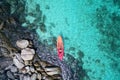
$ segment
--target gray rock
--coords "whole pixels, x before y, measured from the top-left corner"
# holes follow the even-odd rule
[[[31,77],[28,75],[24,75],[23,80],[31,80]]]
[[[9,66],[9,65],[13,64],[12,58],[6,57],[0,57],[0,64],[3,64],[1,65],[0,66],[0,70],[2,70]]]
[[[8,79],[9,78],[14,80],[15,78],[12,72],[8,71],[7,72]]]
[[[37,75],[37,79],[40,80],[41,80],[41,74],[39,72]]]
[[[34,49],[26,48],[22,50],[21,51],[21,56],[24,61],[31,60],[33,59],[35,52],[35,50]]]
[[[27,66],[25,68],[27,71],[28,74],[30,72],[30,68],[31,67]]]
[[[25,67],[23,68],[20,70],[19,70],[22,74],[26,74],[27,72],[27,71]]]
[[[24,76],[22,73],[20,76],[20,80],[23,80]]]
[[[12,66],[11,68],[11,72],[17,72],[18,69],[16,68],[18,67]]]
[[[0,80],[6,80],[7,77],[3,71],[0,71]]]
[[[27,47],[29,45],[29,41],[27,40],[17,40],[16,44],[19,48],[23,48],[22,49]]]
[[[37,79],[37,75],[34,73],[33,75],[32,73],[31,80],[36,80]]]
[[[15,55],[18,60],[22,63],[24,63],[24,62],[20,54],[18,53],[15,54]]]
[[[47,80],[54,80],[52,77],[48,76],[44,79]]]
[[[53,75],[60,74],[60,72],[58,71],[51,71],[46,73],[51,76]]]
[[[18,71],[17,67],[12,64],[13,65],[9,65],[9,66],[5,68],[5,70],[9,70],[14,73]]]
[[[30,70],[31,72],[35,72],[35,70],[33,66],[30,66]]]
[[[19,58],[19,56],[15,56],[14,58],[13,56],[13,61],[17,68],[21,69],[22,68],[25,66],[21,61]]]
[[[59,71],[59,68],[57,67],[45,67],[45,71]]]

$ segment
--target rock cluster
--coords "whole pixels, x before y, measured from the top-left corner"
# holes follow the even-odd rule
[[[61,71],[61,69],[57,66],[51,64],[45,61],[42,61],[37,55],[36,53],[35,55],[35,50],[31,48],[27,47],[29,46],[29,41],[25,40],[19,40],[21,41],[17,41],[16,44],[20,49],[21,47],[21,51],[20,53],[16,53],[13,57],[13,64],[12,64],[5,69],[6,71],[6,72],[8,79],[17,80],[62,80]]]
[[[35,45],[35,51],[39,56],[37,60],[36,59],[36,55],[35,53],[33,58],[28,65],[25,65],[28,62],[24,63],[26,62],[22,59],[24,64],[24,67],[27,66],[32,66],[36,71],[37,69],[37,74],[40,73],[43,80],[46,78],[43,76],[49,76],[45,79],[47,80],[48,79],[50,80],[49,77],[53,77],[51,78],[54,79],[59,80],[55,78],[59,75],[58,74],[52,75],[53,76],[48,75],[49,73],[44,69],[48,68],[53,69],[51,68],[59,68],[58,70],[60,70],[60,68],[58,66],[60,66],[62,70],[62,76],[64,80],[77,80],[70,77],[74,75],[73,71],[71,75],[70,71],[71,72],[70,66],[66,64],[66,62],[62,61],[64,62],[59,61],[56,55],[50,55],[55,52],[54,51],[56,43],[56,37],[50,38],[54,44],[55,45],[47,45],[47,40],[44,40],[44,42],[39,41],[36,32],[35,34],[35,29],[40,29],[41,32],[45,33],[47,30],[45,23],[46,17],[41,10],[39,5],[36,5],[36,10],[34,10],[30,12],[27,14],[28,9],[26,3],[27,5],[27,1],[25,0],[0,0],[0,80],[17,80],[24,79],[20,77],[21,73],[24,77],[24,75],[28,75],[28,73],[23,74],[23,73],[19,72],[21,71],[15,64],[15,62],[13,65],[13,60],[12,56],[14,55],[13,53],[15,53],[15,56],[14,57],[19,55],[20,56],[21,56],[21,52],[18,53],[18,50],[21,49],[21,50],[25,48],[18,48],[17,47],[15,43],[18,40],[25,39],[32,40],[34,45]],[[13,70],[16,66],[17,70],[17,72],[12,72],[11,69]],[[54,23],[50,23],[50,27],[55,27]],[[26,19],[30,17],[34,19],[35,20],[28,21],[30,20]],[[39,67],[43,67],[42,70],[39,70]],[[30,48],[30,41],[28,47],[26,48]],[[25,26],[26,23],[26,27],[21,27],[24,26]],[[46,6],[49,7],[49,6],[50,5]],[[54,72],[56,72],[55,69]],[[30,73],[29,76],[31,76]],[[58,65],[56,66],[53,65]],[[46,74],[47,72],[48,74]],[[41,59],[43,60],[40,60]],[[51,63],[53,64],[50,64]],[[9,74],[10,73],[12,74]]]

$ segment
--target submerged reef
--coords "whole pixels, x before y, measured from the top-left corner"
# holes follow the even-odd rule
[[[120,31],[119,33],[120,27],[120,15],[116,12],[112,12],[112,13],[108,11],[106,6],[101,6],[100,8],[96,9],[96,16],[98,23],[96,23],[96,26],[97,28],[103,36],[102,37],[100,43],[103,43],[98,46],[103,50],[110,53],[113,53],[108,55],[114,55],[116,57],[120,57],[119,53],[118,53],[120,49],[119,50],[120,45],[119,42],[120,36],[119,38]]]
[[[107,54],[103,54],[109,59],[113,61],[110,64],[112,69],[116,71],[118,72],[116,73],[120,73],[119,68],[120,70],[120,66],[117,65],[120,65],[118,61],[120,60],[120,53],[119,55],[120,49],[120,34],[119,36],[120,32],[120,11],[119,13],[120,7],[120,1],[114,0],[112,1],[114,2],[110,1],[107,3],[103,3],[105,4],[100,6],[96,9],[96,16],[95,14],[96,24],[95,22],[96,26],[96,27],[102,36],[101,38],[98,46],[100,50],[104,51]],[[111,3],[111,7],[106,5],[109,3],[110,5]]]
[[[72,73],[75,73],[73,75],[73,79],[76,80],[89,80],[89,76],[87,74],[86,70],[83,69],[83,61],[82,60],[83,56],[80,55],[83,55],[82,51],[78,51],[79,56],[78,54],[78,56],[81,58],[75,59],[77,58],[73,58],[73,56],[69,54],[66,55],[66,59],[68,60],[65,60],[70,62],[67,62],[68,66],[69,64],[72,69]],[[79,60],[78,61],[78,59],[79,59]],[[71,63],[72,63],[72,64],[71,65]]]

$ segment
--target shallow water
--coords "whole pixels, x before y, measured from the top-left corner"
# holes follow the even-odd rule
[[[22,24],[22,26],[27,28],[31,30],[35,30],[39,38],[39,41],[46,46],[49,46],[50,52],[51,57],[46,58],[42,57],[42,54],[40,54],[42,59],[47,59],[51,58],[49,62],[55,62],[55,63],[59,62],[57,65],[61,66],[63,70],[66,69],[63,73],[64,80],[120,80],[120,63],[119,65],[120,56],[119,51],[120,53],[120,40],[119,42],[120,36],[119,37],[120,30],[120,1],[114,0],[61,0],[59,1],[55,0],[26,0],[25,3],[25,20]],[[63,61],[60,62],[57,57],[56,46],[56,38],[60,35],[63,37],[65,53]],[[48,55],[47,52],[46,55]]]
[[[47,0],[38,0],[32,1],[27,0],[27,5],[26,5],[28,10],[27,13],[30,12],[34,11],[35,9],[36,4],[40,6],[40,10],[42,11],[42,15],[45,16],[45,20],[44,20],[46,32],[42,32],[37,26],[36,31],[40,38],[38,39],[44,42],[45,39],[48,43],[48,45],[52,45],[51,41],[51,37],[57,37],[58,35],[62,35],[64,42],[65,54],[64,58],[68,63],[68,65],[72,66],[74,66],[69,64],[69,62],[67,54],[69,54],[77,60],[82,60],[83,64],[81,65],[89,77],[90,80],[119,80],[120,78],[120,67],[118,62],[120,58],[119,52],[120,50],[119,46],[120,44],[119,40],[120,38],[119,34],[120,24],[120,2],[116,0],[70,0],[72,1],[66,0],[62,0],[58,1],[54,0],[53,1]],[[30,22],[32,18],[34,22],[34,18],[30,17],[26,19]],[[81,51],[82,51],[84,56],[82,58],[79,53]],[[76,68],[80,66],[75,66],[75,68]],[[83,79],[86,80],[86,78]],[[83,75],[78,75],[81,76]]]

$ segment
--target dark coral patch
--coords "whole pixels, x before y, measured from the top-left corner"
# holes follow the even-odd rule
[[[41,23],[40,25],[40,29],[43,33],[47,32],[47,31],[46,27],[44,23]]]
[[[80,49],[77,53],[79,57],[79,58],[83,58],[84,56],[84,54]]]
[[[89,80],[89,78],[87,74],[87,71],[83,69],[83,62],[81,58],[78,59],[80,60],[75,59],[72,55],[67,54],[66,56],[68,61],[69,59],[68,65],[71,65],[73,73],[76,73],[73,75],[74,79],[79,80],[77,79],[84,80],[84,78],[88,79]]]
[[[75,47],[70,47],[69,50],[74,51],[75,51]]]

